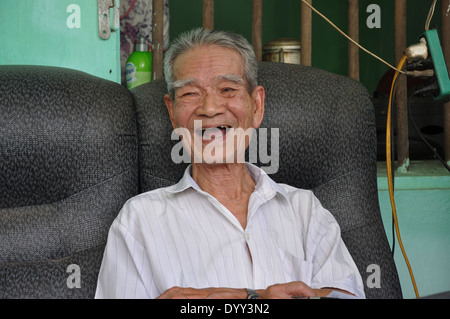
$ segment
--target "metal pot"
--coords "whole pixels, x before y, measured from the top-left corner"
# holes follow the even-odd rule
[[[279,38],[281,39],[276,39],[269,42],[262,48],[265,52],[263,56],[263,61],[278,62],[296,64],[300,64],[301,51],[300,48],[300,41],[294,39],[284,38]]]

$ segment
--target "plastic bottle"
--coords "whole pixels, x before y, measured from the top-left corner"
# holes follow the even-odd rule
[[[125,67],[126,85],[129,90],[135,87],[151,81],[152,79],[152,54],[149,50],[149,46],[145,43],[145,39],[143,37],[139,37],[135,45],[135,50],[128,59]]]

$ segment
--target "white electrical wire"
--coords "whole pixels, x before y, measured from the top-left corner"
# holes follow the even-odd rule
[[[426,21],[425,26],[425,30],[428,31],[429,29],[430,23],[432,18],[434,14],[435,8],[437,1],[438,0],[433,0],[433,2],[429,11]]]

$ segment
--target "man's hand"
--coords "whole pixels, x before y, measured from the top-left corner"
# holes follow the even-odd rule
[[[247,299],[247,293],[245,289],[221,288],[208,288],[200,289],[190,288],[172,287],[159,296],[157,299]],[[261,299],[290,299],[294,297],[310,297],[317,296],[316,292],[303,282],[289,282],[291,283],[277,284],[270,286],[266,289],[257,290]]]
[[[332,291],[336,291],[354,296],[353,294],[347,291],[335,288],[329,288],[313,289],[301,281],[291,282],[283,284],[277,284],[270,286],[265,290],[261,294],[261,299],[284,299],[299,298],[297,299],[312,297],[327,297]]]
[[[302,282],[298,281],[296,282],[292,282],[281,284],[277,284],[270,286],[262,292],[260,298],[263,299],[285,299],[314,297],[318,295],[315,290],[310,287]]]
[[[245,289],[219,288],[208,288],[200,289],[190,288],[172,287],[159,296],[157,299],[246,299],[247,293]]]
[[[336,290],[341,292],[351,294],[348,292],[337,289],[313,289],[301,281],[292,282],[272,285],[264,289],[257,290],[260,299],[288,299],[297,298],[320,297],[326,297],[331,291]],[[221,288],[208,288],[200,289],[190,288],[172,287],[159,296],[157,299],[247,299],[247,293],[245,289]]]

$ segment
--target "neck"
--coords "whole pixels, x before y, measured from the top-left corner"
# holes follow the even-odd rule
[[[194,162],[192,169],[192,177],[203,191],[207,192],[219,200],[221,199],[238,200],[245,198],[249,198],[251,194],[254,191],[255,183],[247,171],[244,163],[220,164],[195,164]]]

